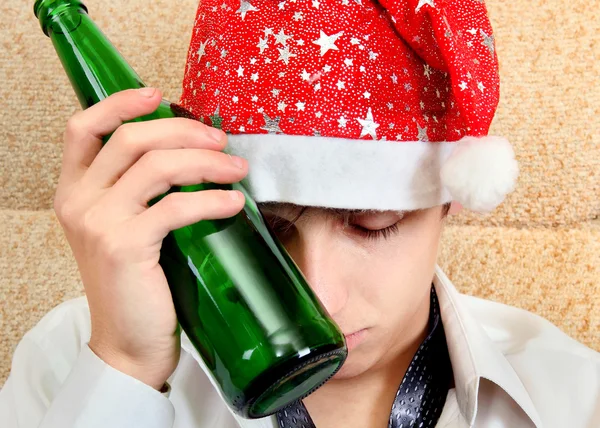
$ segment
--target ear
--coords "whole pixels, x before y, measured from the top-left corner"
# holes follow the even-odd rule
[[[449,216],[451,215],[455,215],[461,212],[463,208],[461,204],[460,203],[456,201],[452,201],[451,204],[448,214]]]

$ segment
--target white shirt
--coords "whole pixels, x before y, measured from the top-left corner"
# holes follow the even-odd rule
[[[541,427],[600,428],[600,354],[573,340],[545,319],[523,310],[459,293],[438,266],[434,281],[438,298],[456,385],[449,393],[437,428],[456,428],[471,427],[502,428]],[[201,359],[186,335],[182,334],[181,361],[169,381],[172,388],[169,394],[163,394],[104,363],[87,346],[90,336],[90,322],[87,300],[83,297],[61,304],[45,316],[20,342],[15,352],[10,376],[0,393],[0,426],[4,428],[248,428],[278,428],[275,416],[250,421],[237,416],[227,407]]]

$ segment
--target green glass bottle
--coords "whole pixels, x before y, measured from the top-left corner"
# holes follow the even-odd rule
[[[160,261],[169,283],[179,322],[204,361],[230,407],[240,415],[249,418],[263,417],[314,391],[338,371],[348,354],[344,336],[312,291],[301,273],[263,218],[256,204],[241,183],[228,186],[207,184],[174,188],[169,191],[196,191],[209,188],[237,188],[246,195],[246,206],[238,215],[224,220],[205,221],[173,231],[164,240]],[[34,10],[44,32],[51,40],[83,108],[90,106],[118,91],[145,86],[142,81],[88,15],[86,6],[80,0],[36,0]],[[152,120],[179,116],[194,118],[192,114],[177,105],[164,100],[155,112],[135,121]]]

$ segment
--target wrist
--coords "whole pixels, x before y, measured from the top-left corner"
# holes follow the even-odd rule
[[[115,369],[144,383],[161,392],[167,387],[166,381],[174,369],[171,366],[171,362],[164,359],[140,360],[115,350],[110,347],[101,345],[90,340],[88,347],[102,360]]]

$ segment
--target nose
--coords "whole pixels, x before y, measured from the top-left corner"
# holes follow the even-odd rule
[[[341,311],[347,303],[349,281],[344,277],[343,260],[343,253],[331,231],[327,230],[326,226],[308,226],[297,226],[298,233],[284,242],[285,247],[300,269],[314,292],[330,315],[333,317]]]

